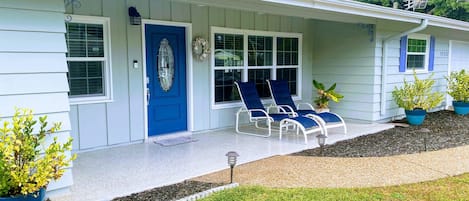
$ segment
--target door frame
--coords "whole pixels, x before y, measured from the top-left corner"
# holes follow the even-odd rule
[[[185,28],[186,48],[186,75],[187,111],[187,131],[183,131],[174,134],[179,134],[183,135],[192,134],[193,128],[193,84],[192,86],[193,78],[193,63],[191,43],[192,41],[192,24],[190,23],[177,22],[145,19],[142,19],[141,31],[142,33],[142,69],[143,67],[142,73],[143,77],[142,81],[143,87],[142,95],[144,102],[143,106],[144,112],[144,138],[146,142],[149,138],[148,133],[148,111],[146,93],[147,84],[146,73],[147,64],[146,55],[146,46],[145,29],[145,25],[157,25],[170,26],[183,27]],[[162,136],[154,136],[158,138]]]

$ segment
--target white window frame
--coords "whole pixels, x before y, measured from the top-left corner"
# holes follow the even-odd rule
[[[211,62],[210,74],[211,82],[210,89],[211,109],[221,109],[239,107],[243,105],[241,101],[223,102],[215,102],[215,70],[234,69],[242,69],[241,81],[245,82],[248,81],[248,71],[252,69],[271,69],[271,79],[276,79],[277,75],[277,69],[286,68],[296,68],[297,70],[296,95],[291,96],[295,100],[300,100],[302,91],[302,33],[290,33],[282,32],[262,31],[217,27],[212,26],[210,39],[211,41]],[[221,67],[215,67],[215,34],[234,34],[243,35],[243,66]],[[248,66],[248,35],[255,36],[264,36],[273,38],[272,50],[273,54],[273,62],[271,66]],[[298,65],[291,65],[277,66],[277,37],[298,38]],[[272,98],[262,100],[264,104],[268,104],[272,103]]]
[[[89,58],[77,57],[66,57],[66,61],[104,61],[103,84],[104,95],[91,96],[85,97],[77,97],[69,96],[69,101],[71,105],[86,104],[98,103],[111,102],[113,101],[112,72],[111,65],[112,67],[111,54],[111,47],[110,18],[108,17],[84,16],[78,15],[65,15],[65,21],[68,22],[73,23],[96,24],[103,25],[104,55],[104,59]]]
[[[413,74],[414,70],[414,69],[410,69],[407,67],[408,55],[424,55],[424,64],[423,69],[415,69],[416,74],[417,73],[427,73],[429,72],[428,68],[429,64],[430,41],[430,35],[422,34],[409,34],[407,38],[406,57],[406,69],[405,73],[408,74]],[[426,40],[426,47],[425,53],[409,53],[408,46],[409,43],[408,42],[409,39]]]

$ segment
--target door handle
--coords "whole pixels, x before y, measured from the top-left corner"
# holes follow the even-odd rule
[[[146,91],[147,105],[151,104],[150,103],[150,97],[151,99],[150,94],[150,90],[148,87]]]

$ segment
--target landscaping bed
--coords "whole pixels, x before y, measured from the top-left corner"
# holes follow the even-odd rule
[[[469,145],[469,116],[456,115],[453,111],[437,111],[439,112],[428,113],[423,124],[419,126],[411,126],[406,128],[402,127],[397,127],[373,134],[362,136],[352,139],[338,142],[334,144],[325,146],[323,152],[318,148],[301,151],[291,155],[304,156],[348,157],[377,157],[397,155],[419,153],[425,151],[432,151],[460,146]],[[406,120],[394,121],[397,123],[402,123]]]
[[[177,200],[191,195],[200,192],[220,186],[225,185],[221,183],[210,183],[194,181],[185,181],[183,182],[174,184],[166,186],[156,188],[145,191],[139,193],[135,193],[128,196],[113,199],[113,201],[168,201]]]

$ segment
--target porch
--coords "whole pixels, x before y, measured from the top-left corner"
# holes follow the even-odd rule
[[[315,137],[309,136],[307,146],[303,142],[304,138],[293,134],[285,135],[280,142],[275,132],[271,138],[264,138],[235,134],[234,129],[226,129],[193,134],[196,142],[165,147],[151,142],[149,142],[80,153],[73,166],[74,184],[71,188],[71,195],[64,197],[58,197],[52,200],[109,200],[115,197],[126,195],[152,188],[171,184],[227,168],[226,153],[233,150],[239,153],[238,163],[246,163],[276,155],[283,155],[318,146]],[[391,128],[390,124],[364,124],[347,122],[348,134],[344,136],[342,128],[337,128],[329,130],[328,144],[372,133]]]

